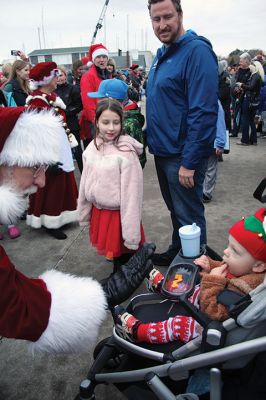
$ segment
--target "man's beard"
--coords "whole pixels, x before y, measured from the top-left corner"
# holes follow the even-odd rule
[[[0,223],[5,225],[14,224],[28,208],[29,204],[29,195],[36,192],[39,189],[33,185],[25,190],[18,189],[13,186],[6,184],[2,184],[0,187]]]

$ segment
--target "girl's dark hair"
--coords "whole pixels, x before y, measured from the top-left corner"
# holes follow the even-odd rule
[[[178,13],[182,13],[181,0],[171,0],[176,9],[176,10]],[[164,1],[165,0],[148,0],[148,8],[150,12],[151,9],[151,5]]]
[[[110,98],[108,98],[99,101],[96,109],[95,120],[96,136],[95,134],[94,141],[95,146],[98,150],[98,147],[96,141],[97,134],[99,131],[97,125],[99,119],[101,115],[104,111],[109,110],[119,115],[121,126],[121,131],[117,137],[115,139],[115,143],[117,143],[119,139],[120,136],[124,134],[123,127],[123,111],[122,104],[118,101],[114,99]]]

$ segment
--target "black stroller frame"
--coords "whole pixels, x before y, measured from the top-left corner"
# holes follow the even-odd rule
[[[263,305],[258,307],[265,295],[265,284],[255,290],[254,298],[245,296],[234,308],[233,312],[234,318],[230,318],[224,322],[210,321],[185,298],[181,299],[182,304],[205,328],[202,334],[191,341],[178,347],[176,341],[171,344],[177,347],[171,351],[163,352],[154,350],[158,345],[152,345],[153,349],[146,348],[136,343],[132,343],[118,335],[115,328],[113,328],[113,335],[105,341],[100,351],[96,351],[96,358],[88,373],[87,379],[81,382],[80,393],[76,398],[80,400],[87,399],[95,399],[94,389],[99,383],[111,384],[130,384],[134,382],[146,382],[148,390],[154,393],[154,399],[168,400],[185,399],[199,399],[195,394],[185,394],[177,396],[161,379],[168,378],[174,382],[182,381],[189,378],[191,372],[197,369],[210,368],[210,400],[221,400],[221,368],[239,368],[246,364],[254,355],[266,350],[266,336],[257,338],[262,332],[266,333],[266,323],[262,324],[266,317],[265,306],[266,301],[263,299]],[[138,316],[138,310],[143,309],[143,305],[153,307],[156,303],[156,311],[161,304],[167,307],[172,303],[164,296],[154,293],[145,293],[132,298],[127,308],[128,311]],[[120,362],[124,354],[132,354],[143,359],[153,360],[155,365],[147,368],[116,372],[116,364],[105,372],[101,371],[110,363]],[[183,256],[178,254],[170,266],[169,270],[178,264],[184,262]],[[186,260],[186,264],[192,263],[192,259]],[[257,306],[257,313],[254,318],[254,313]],[[255,328],[259,319],[259,328]],[[235,360],[231,364],[228,360]],[[226,347],[223,346],[226,338]]]
[[[174,383],[187,380],[193,371],[200,369],[208,368],[210,380],[209,396],[210,400],[222,400],[222,382],[221,375],[223,370],[237,370],[243,368],[257,355],[266,351],[266,280],[259,286],[247,295],[236,301],[230,309],[230,318],[223,322],[211,321],[187,300],[188,295],[181,297],[181,302],[184,307],[204,328],[203,333],[189,342],[180,346],[180,342],[172,342],[169,349],[161,350],[160,345],[152,345],[148,346],[130,342],[118,335],[115,328],[113,328],[113,335],[97,345],[94,353],[95,359],[88,373],[87,378],[81,382],[79,395],[77,395],[76,400],[95,399],[95,389],[98,384],[114,384],[119,387],[122,383],[130,388],[130,384],[142,382],[154,399],[167,400],[195,400],[200,398],[194,393],[176,393],[179,389],[178,385],[170,388],[165,379]],[[163,314],[159,318],[165,318],[165,310],[172,310],[171,301],[167,297],[153,293],[146,293],[134,297],[128,305],[127,310],[143,320],[137,313],[145,307],[163,309]],[[136,357],[142,360],[148,360],[153,365],[143,368],[123,370],[123,357]],[[194,266],[193,259],[184,259],[183,254],[178,254],[170,265],[168,271],[180,264],[190,264]],[[206,245],[207,252],[212,258],[216,254]],[[264,188],[260,188],[260,201],[266,185],[266,178],[263,182]],[[133,395],[130,399],[143,399]],[[265,394],[258,399],[265,399]],[[151,399],[148,395],[145,399]],[[258,400],[254,396],[252,400]]]

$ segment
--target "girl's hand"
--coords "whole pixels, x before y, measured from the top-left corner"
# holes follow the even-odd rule
[[[205,272],[209,272],[210,270],[210,263],[208,257],[204,255],[202,255],[202,256],[194,260],[194,263],[202,268]]]
[[[214,275],[224,277],[226,277],[228,271],[228,267],[227,264],[223,264],[222,266],[214,268],[210,271],[210,275]]]

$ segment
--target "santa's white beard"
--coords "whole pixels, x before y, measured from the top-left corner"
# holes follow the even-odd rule
[[[29,195],[37,191],[37,187],[32,185],[32,186],[25,190],[20,190],[9,185],[5,184],[0,186],[0,223],[5,225],[14,224],[28,208],[29,204]]]

